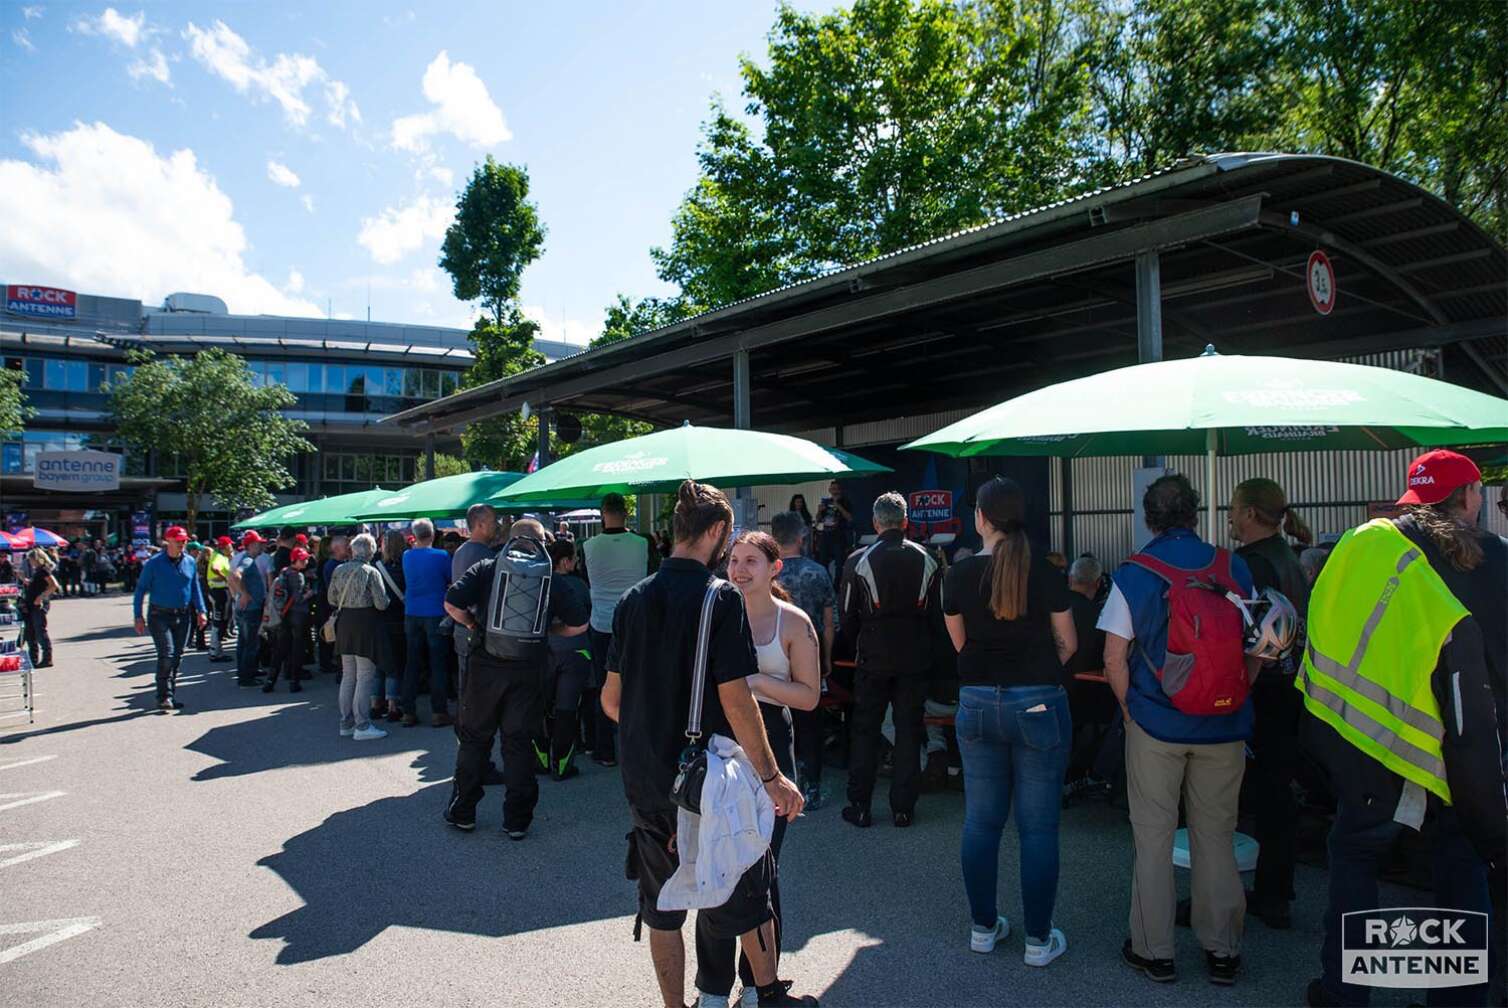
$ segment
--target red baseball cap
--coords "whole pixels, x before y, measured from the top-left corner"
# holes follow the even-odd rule
[[[241,539],[241,545],[244,547],[249,544],[254,543],[263,543],[267,541],[254,530],[248,530],[243,535]]]
[[[222,535],[216,538],[217,545],[222,546],[229,546],[234,544],[233,540],[230,536]]]
[[[187,531],[181,526],[174,525],[167,528],[163,535],[164,541],[172,541],[187,542],[189,538]]]
[[[290,552],[290,563],[296,563],[308,560],[310,556],[310,552],[302,547],[294,547]]]
[[[1458,488],[1480,481],[1482,477],[1478,466],[1469,458],[1459,453],[1445,449],[1437,449],[1419,456],[1410,463],[1407,479],[1408,491],[1396,502],[1400,505],[1429,505],[1441,503]]]
[[[296,542],[301,545],[307,544],[308,540],[307,534],[303,533],[298,533],[295,537]]]

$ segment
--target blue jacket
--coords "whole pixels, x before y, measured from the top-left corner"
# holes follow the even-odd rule
[[[190,608],[203,614],[206,608],[200,588],[195,561],[184,552],[175,563],[165,551],[153,556],[143,564],[134,595],[133,606],[135,619],[143,619],[143,599],[147,599],[151,605],[175,609]]]
[[[1195,716],[1178,711],[1163,690],[1153,670],[1165,661],[1168,617],[1165,582],[1145,569],[1125,562],[1113,573],[1113,581],[1125,598],[1131,613],[1135,635],[1128,657],[1130,676],[1127,705],[1132,718],[1145,732],[1162,741],[1176,743],[1221,743],[1251,738],[1253,713],[1250,695],[1237,713],[1217,716]],[[1199,569],[1211,562],[1214,548],[1200,539],[1192,529],[1174,529],[1153,538],[1143,551],[1180,568]],[[1232,574],[1245,595],[1251,595],[1253,581],[1243,558],[1233,555],[1231,565]]]

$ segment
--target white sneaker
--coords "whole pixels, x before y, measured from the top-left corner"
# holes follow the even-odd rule
[[[353,735],[354,731],[354,727],[341,726],[339,730],[340,736],[349,737]]]
[[[970,943],[971,951],[978,953],[985,954],[992,952],[998,942],[1008,936],[1010,932],[1010,925],[1008,919],[1002,915],[997,918],[996,926],[992,929],[982,929],[976,926],[971,928]]]
[[[1045,967],[1067,950],[1066,938],[1060,929],[1051,928],[1046,944],[1038,944],[1028,938],[1025,943],[1024,961],[1027,966]]]
[[[374,726],[368,726],[367,728],[355,729],[352,734],[353,740],[373,740],[383,738],[387,736],[387,732]]]
[[[730,1004],[728,996],[723,996],[699,992],[697,1003],[697,1008],[729,1008]]]

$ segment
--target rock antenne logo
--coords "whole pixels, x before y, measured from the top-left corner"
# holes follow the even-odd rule
[[[1391,947],[1398,947],[1404,944],[1412,942],[1418,937],[1418,928],[1414,921],[1406,916],[1401,916],[1391,921],[1388,927],[1388,933],[1391,940]]]

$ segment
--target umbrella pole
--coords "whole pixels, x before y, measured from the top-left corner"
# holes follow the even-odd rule
[[[1216,453],[1218,437],[1216,429],[1210,427],[1206,432],[1206,489],[1207,504],[1206,541],[1213,545],[1216,540],[1216,520],[1217,512],[1216,489]]]

